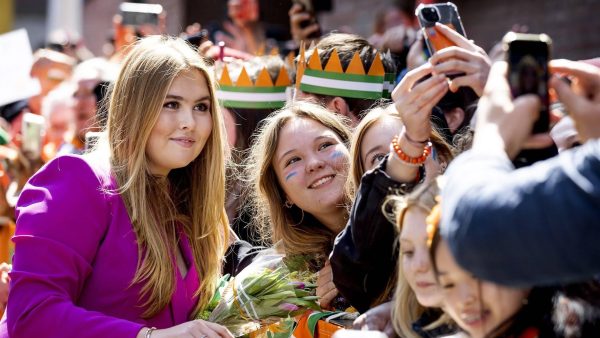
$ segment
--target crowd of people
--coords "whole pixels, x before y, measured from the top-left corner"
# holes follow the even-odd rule
[[[484,49],[446,25],[436,24],[435,31],[453,45],[429,54],[414,14],[415,1],[397,1],[381,14],[373,36],[367,38],[347,33],[323,32],[313,14],[296,1],[289,6],[291,41],[279,41],[259,19],[258,0],[227,0],[231,21],[223,25],[225,31],[204,32],[202,41],[194,41],[202,27],[196,23],[176,37],[163,34],[164,27],[125,27],[117,16],[111,55],[83,58],[76,52],[50,45],[35,52],[30,75],[40,81],[40,94],[0,107],[0,230],[15,233],[10,242],[0,243],[10,254],[0,266],[0,338],[39,337],[233,337],[225,327],[197,317],[208,306],[222,274],[236,275],[265,251],[308,258],[307,270],[318,274],[316,293],[321,309],[360,312],[352,327],[356,330],[381,331],[391,338],[446,337],[500,338],[593,337],[600,336],[600,247],[596,243],[600,213],[600,69],[595,61],[550,60],[548,85],[553,101],[547,133],[531,134],[544,103],[536,93],[513,97],[508,79],[509,66],[503,58],[492,59]],[[31,151],[28,114],[43,116],[45,124],[38,141],[39,151]],[[541,149],[555,149],[532,163],[516,163],[515,157]],[[352,330],[336,332],[336,337],[352,337]]]

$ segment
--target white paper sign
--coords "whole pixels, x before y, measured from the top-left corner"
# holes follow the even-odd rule
[[[30,72],[33,61],[33,56],[26,29],[20,29],[4,34],[0,34],[0,106],[40,94],[41,88],[38,80],[31,77]]]

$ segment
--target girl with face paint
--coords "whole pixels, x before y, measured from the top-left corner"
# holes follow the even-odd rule
[[[296,102],[267,117],[254,140],[247,168],[250,180],[256,217],[256,222],[263,237],[273,242],[278,249],[287,255],[310,255],[315,262],[314,269],[319,271],[317,295],[321,297],[320,305],[327,308],[338,294],[332,280],[331,268],[327,258],[333,246],[334,237],[344,228],[348,218],[348,202],[344,193],[344,186],[347,178],[349,154],[347,144],[351,133],[342,118],[315,104],[304,102]]]

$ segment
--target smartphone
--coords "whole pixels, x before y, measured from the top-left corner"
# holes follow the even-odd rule
[[[453,42],[438,32],[435,26],[437,22],[444,24],[453,29],[461,35],[466,37],[465,32],[456,5],[450,2],[445,3],[429,4],[420,4],[416,9],[415,14],[423,31],[425,38],[425,42],[430,55],[434,55],[436,51],[455,45]]]
[[[139,26],[148,24],[151,25],[158,25],[158,16],[163,10],[162,6],[158,4],[132,3],[128,2],[124,2],[120,4],[119,9],[120,14],[122,17],[122,24],[132,26]]]
[[[21,128],[22,136],[21,149],[26,156],[31,159],[39,159],[41,155],[43,140],[43,134],[45,130],[45,118],[41,115],[30,113],[24,113]]]
[[[310,13],[310,18],[304,21],[299,24],[300,28],[305,28],[317,22],[316,12],[312,0],[293,0],[293,3],[298,4],[302,7],[304,12]],[[320,29],[316,32],[315,32],[308,36],[309,39],[318,39],[321,35]]]
[[[545,133],[549,131],[550,118],[549,117],[548,64],[552,42],[549,36],[545,34],[528,34],[509,32],[503,38],[503,47],[508,65],[508,80],[511,91],[514,98],[526,94],[534,94],[538,95],[541,101],[540,114],[533,127],[532,134]]]

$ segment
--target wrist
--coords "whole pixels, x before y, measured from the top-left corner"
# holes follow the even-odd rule
[[[403,126],[401,130],[400,136],[410,143],[416,146],[422,146],[422,147],[426,146],[429,141],[430,141],[429,136],[423,137],[417,139],[410,136],[407,131],[406,126]],[[423,139],[422,142],[420,139]]]
[[[409,142],[402,143],[402,138],[398,136],[395,136],[392,141],[390,145],[390,149],[393,154],[403,163],[408,166],[417,167],[423,165],[431,153],[433,147],[431,142],[427,142],[424,146],[419,147],[414,145]]]
[[[143,327],[138,333],[136,337],[137,338],[156,338],[156,336],[152,333],[156,331],[156,327]]]
[[[404,131],[398,136],[396,136],[397,144],[403,153],[411,157],[417,157],[421,155],[427,145],[428,141],[424,142],[414,142]],[[394,151],[394,145],[392,145],[392,151]]]

